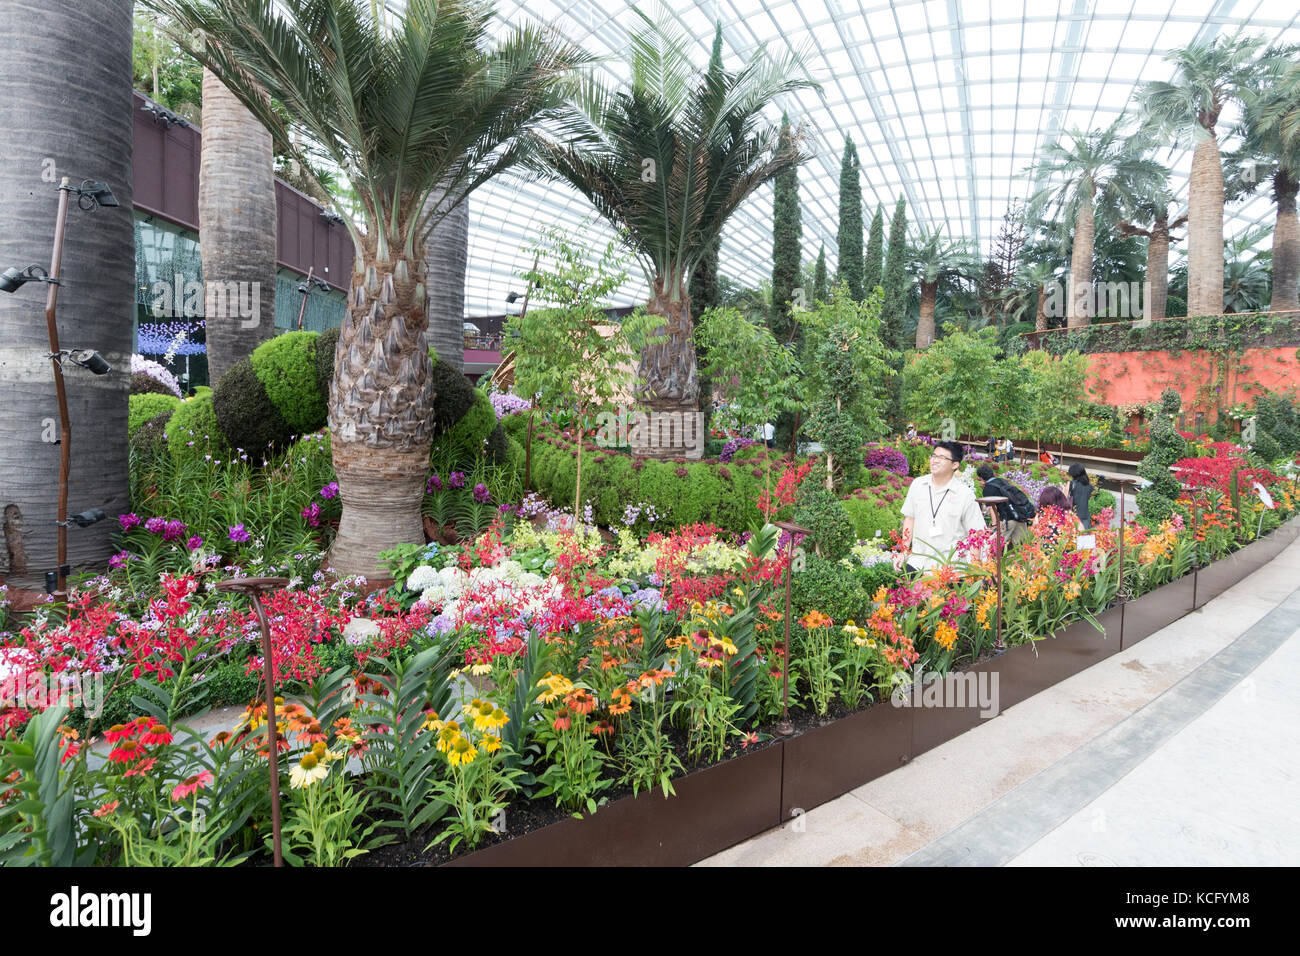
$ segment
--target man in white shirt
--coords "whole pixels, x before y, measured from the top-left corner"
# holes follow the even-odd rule
[[[902,509],[904,519],[902,544],[894,559],[895,567],[901,570],[905,563],[909,570],[923,571],[945,563],[959,541],[972,529],[988,527],[973,492],[955,477],[964,456],[963,445],[954,441],[943,441],[935,446],[930,459],[930,474],[916,479],[910,484]]]

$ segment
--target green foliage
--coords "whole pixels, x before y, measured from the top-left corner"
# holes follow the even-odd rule
[[[212,400],[216,419],[222,434],[231,447],[242,448],[251,455],[255,453],[265,454],[268,448],[282,449],[288,444],[292,429],[270,398],[261,378],[250,361],[242,360],[232,365],[216,384]]]
[[[165,411],[141,425],[130,439],[128,445],[131,458],[131,470],[133,479],[140,474],[142,469],[147,468],[166,452],[166,439],[165,430],[173,412]]]
[[[433,399],[432,409],[434,444],[438,444],[438,436],[445,434],[471,410],[479,400],[479,393],[465,375],[453,365],[445,361],[432,359],[431,384]]]
[[[342,329],[338,327],[333,327],[322,332],[316,342],[315,355],[317,389],[324,400],[328,401],[334,370],[335,354]]]
[[[882,337],[887,347],[897,351],[904,347],[903,332],[908,304],[909,277],[907,273],[907,233],[906,200],[901,194],[898,199],[890,227],[888,248],[882,281],[884,296],[881,316],[883,327]]]
[[[773,206],[773,254],[772,277],[773,302],[772,331],[780,342],[789,341],[793,317],[791,312],[794,289],[799,282],[802,253],[800,241],[802,233],[798,188],[797,167],[792,166],[777,175],[774,181]],[[787,116],[781,127],[780,140],[786,150],[795,147]],[[805,299],[810,298],[810,290],[803,289]]]
[[[473,402],[462,417],[446,431],[440,434],[435,433],[431,456],[447,456],[457,464],[472,462],[477,455],[485,452],[485,444],[498,429],[495,410],[484,393],[471,389]],[[504,434],[492,446],[492,450],[498,459],[504,457]]]
[[[791,617],[799,618],[811,610],[818,610],[840,623],[850,619],[865,621],[872,609],[871,593],[864,587],[865,580],[860,571],[835,561],[813,554],[806,554],[803,569],[791,574]]]
[[[294,331],[284,333],[258,346],[251,356],[252,365],[270,400],[294,435],[314,432],[325,425],[327,391],[322,393],[319,387],[319,369],[316,352],[318,333],[310,331]]]
[[[865,255],[863,281],[864,293],[868,294],[883,282],[884,262],[883,210],[879,205],[872,221]]]
[[[793,521],[809,529],[818,553],[831,560],[838,560],[848,554],[856,539],[854,524],[844,506],[833,493],[814,481],[811,476],[801,485]]]
[[[165,430],[169,455],[177,462],[201,460],[208,454],[219,456],[229,449],[217,419],[211,395],[197,395],[182,403],[171,416]]]
[[[963,332],[948,323],[943,337],[915,356],[903,370],[903,414],[921,430],[942,434],[945,419],[952,419],[958,435],[984,435],[1011,430],[1010,425],[1019,426],[1028,404],[1023,371],[1018,365],[999,361],[995,330],[989,327],[973,332]]]
[[[1141,516],[1151,522],[1160,522],[1172,515],[1174,506],[1172,500],[1153,488],[1145,488],[1138,491],[1135,496],[1136,504]]]
[[[76,795],[70,775],[64,772],[60,760],[61,736],[57,730],[69,710],[64,704],[49,708],[30,720],[20,739],[0,739],[0,779],[7,779],[16,772],[17,779],[11,786],[21,794],[21,799],[7,801],[0,809],[0,860],[11,867],[35,865],[58,867],[90,864],[96,855],[97,846],[92,840],[83,852],[78,845],[79,831]]]
[[[1167,387],[1162,390],[1160,397],[1160,413],[1169,416],[1178,416],[1182,409],[1182,401],[1179,392],[1175,389],[1171,387]]]
[[[1115,508],[1118,503],[1116,496],[1111,492],[1101,489],[1095,489],[1089,499],[1089,513],[1094,518],[1103,510],[1107,508]]]
[[[128,439],[134,438],[141,426],[160,415],[173,413],[181,404],[181,400],[168,393],[145,393],[129,395]]]
[[[1090,369],[1087,358],[1077,353],[1054,356],[1036,350],[1027,353],[1019,359],[1019,365],[1025,371],[1026,413],[1020,420],[1021,429],[1044,441],[1063,441],[1083,418],[1083,409]],[[1002,396],[995,393],[992,398],[1000,404],[996,431],[1011,431],[1018,418],[1001,402]]]
[[[703,370],[713,380],[729,383],[726,389],[727,402],[743,425],[759,425],[775,419],[777,413],[795,408],[794,394],[798,384],[798,367],[789,353],[765,326],[748,320],[734,307],[722,307],[704,312],[698,318],[695,333],[696,344],[704,358]]]
[[[867,540],[874,539],[879,531],[882,539],[887,541],[889,533],[901,527],[901,519],[900,506],[875,498],[855,497],[844,499],[842,503],[853,524],[854,534],[857,539]]]
[[[840,175],[839,210],[839,222],[837,236],[838,262],[837,284],[846,284],[849,296],[856,301],[864,298],[863,227],[861,201],[860,167],[855,147],[851,139],[846,139]]]
[[[810,297],[812,301],[825,300],[829,297],[830,291],[824,245],[820,249],[814,272],[813,291]]]

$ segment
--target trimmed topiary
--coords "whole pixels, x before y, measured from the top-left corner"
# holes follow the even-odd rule
[[[436,429],[433,441],[433,451],[438,454],[451,455],[453,460],[459,463],[472,462],[477,455],[485,450],[485,443],[495,431],[501,431],[501,441],[496,445],[498,455],[504,455],[504,433],[499,427],[494,408],[484,393],[470,388],[472,403],[468,409],[451,428],[440,433]],[[435,415],[438,407],[435,401]]]
[[[148,421],[164,413],[171,415],[181,404],[181,400],[170,394],[145,393],[129,395],[128,439],[134,436],[139,428]]]
[[[270,398],[251,362],[241,360],[233,365],[220,379],[215,389],[213,401],[216,420],[229,446],[263,454],[268,447],[283,448],[288,442],[293,431]]]
[[[318,369],[316,355],[318,333],[307,331],[282,334],[258,346],[251,356],[252,367],[274,406],[293,433],[305,433],[317,430],[326,423],[326,405],[318,386]]]
[[[315,353],[317,384],[318,391],[328,407],[329,395],[334,372],[335,355],[341,332],[340,328],[334,327],[321,332],[317,340]]]
[[[821,485],[805,481],[800,489],[794,521],[810,530],[818,551],[824,557],[830,560],[838,560],[847,555],[855,540],[854,524],[844,506],[834,494]]]
[[[175,392],[166,384],[150,375],[140,372],[131,375],[129,395],[160,394],[179,399]]]
[[[135,462],[142,465],[150,464],[162,456],[166,450],[166,427],[169,420],[174,413],[174,409],[161,413],[141,424],[129,438],[130,454]]]
[[[228,451],[229,447],[218,423],[211,395],[203,394],[189,399],[181,403],[169,419],[165,430],[168,454],[177,462],[188,460],[202,460],[205,455],[222,456]]]
[[[438,436],[445,434],[465,416],[478,400],[479,393],[461,371],[445,361],[433,361],[431,376],[434,444],[438,445]],[[492,413],[492,422],[496,421],[495,411],[484,395],[483,399]],[[485,437],[490,428],[485,428],[481,437]]]

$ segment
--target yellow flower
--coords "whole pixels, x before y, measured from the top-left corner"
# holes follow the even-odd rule
[[[549,672],[539,681],[537,686],[548,688],[539,697],[542,703],[549,703],[561,697],[565,696],[573,690],[573,684],[566,677]]]
[[[946,650],[951,650],[956,641],[958,635],[956,630],[948,621],[941,621],[935,631],[935,639],[938,644]]]
[[[711,635],[710,640],[711,645],[722,649],[724,653],[729,656],[733,656],[738,653],[738,649],[731,639],[726,637],[717,638]]]
[[[457,738],[461,736],[458,722],[454,721],[447,721],[439,731],[437,745],[438,750],[442,752],[447,752]]]
[[[302,756],[297,764],[290,769],[290,787],[296,789],[301,789],[312,785],[327,776],[328,770],[326,766],[321,765],[314,753],[307,753]]]
[[[490,663],[478,663],[469,668],[471,675],[476,676],[484,676],[490,674],[492,670]]]
[[[451,743],[447,753],[449,762],[452,766],[467,765],[476,758],[477,752],[468,738],[459,733]]]
[[[441,731],[446,722],[441,720],[436,712],[430,711],[427,715],[423,725],[423,729],[434,732]]]
[[[491,754],[497,752],[501,747],[501,742],[499,737],[493,734],[486,734],[479,740],[479,748],[486,754]]]

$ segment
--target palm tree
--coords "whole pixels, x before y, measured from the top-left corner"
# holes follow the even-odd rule
[[[1189,183],[1188,232],[1189,287],[1187,315],[1215,315],[1223,312],[1223,231],[1224,179],[1216,125],[1222,110],[1232,101],[1241,99],[1244,92],[1261,81],[1261,73],[1272,68],[1272,62],[1256,61],[1261,39],[1237,36],[1195,42],[1166,56],[1176,67],[1174,80],[1145,83],[1139,94],[1149,133],[1172,134],[1182,141],[1195,143]]]
[[[6,131],[6,147],[0,151],[0,189],[5,227],[0,234],[0,270],[50,264],[60,178],[70,176],[74,187],[89,178],[107,183],[121,205],[82,212],[74,195],[68,215],[57,312],[61,348],[96,348],[113,365],[113,373],[97,377],[67,362],[65,380],[72,430],[68,507],[74,513],[98,507],[111,517],[129,509],[126,422],[134,301],[134,256],[132,210],[132,0],[88,0],[75,4],[6,4],[0,24],[0,128]],[[34,281],[0,297],[0,515],[4,515],[8,548],[0,543],[0,569],[12,585],[32,585],[56,565],[56,497],[60,460],[55,392],[43,305],[48,286]],[[109,537],[117,522],[106,521],[68,533],[68,561],[75,566],[103,563],[114,552]]]
[[[1229,173],[1224,187],[1227,198],[1238,198],[1252,193],[1264,181],[1270,182],[1277,212],[1273,234],[1271,311],[1300,311],[1300,222],[1297,218],[1297,194],[1300,190],[1300,126],[1289,129],[1283,119],[1289,108],[1295,112],[1296,122],[1300,124],[1300,111],[1294,107],[1300,92],[1300,64],[1296,64],[1286,76],[1246,94],[1243,117],[1239,132],[1243,139],[1241,147],[1225,157]],[[1286,51],[1294,57],[1297,49]]]
[[[652,290],[647,312],[665,319],[655,342],[642,350],[639,396],[653,411],[695,413],[699,388],[687,278],[738,206],[758,188],[808,158],[798,150],[801,135],[797,130],[786,143],[779,142],[777,128],[760,124],[759,113],[778,95],[812,84],[793,75],[801,63],[797,55],[773,62],[761,46],[737,74],[722,69],[702,74],[688,61],[691,40],[639,13],[647,27],[631,38],[630,84],[625,88],[609,91],[593,79],[584,82],[572,105],[582,133],[568,138],[540,132],[534,134],[547,168],[581,192],[626,239]],[[684,457],[692,452],[683,446],[651,449],[656,455]]]
[[[274,335],[277,234],[277,214],[272,136],[267,129],[209,69],[203,70],[203,129],[198,200],[203,276],[206,288],[231,290],[230,283],[249,283],[256,292],[257,315],[244,318],[236,307],[240,298],[223,295],[226,308],[217,308],[205,317],[210,382],[215,384],[228,369]],[[219,300],[207,296],[210,306]]]
[[[1069,219],[1074,223],[1070,273],[1070,289],[1067,298],[1067,327],[1074,328],[1089,325],[1091,312],[1094,246],[1097,208],[1110,213],[1166,175],[1164,169],[1156,163],[1142,157],[1135,146],[1136,138],[1126,140],[1120,133],[1122,118],[1103,131],[1084,134],[1075,129],[1067,134],[1068,142],[1054,141],[1044,148],[1042,160],[1031,169],[1041,175],[1057,177],[1057,181],[1039,191],[1031,202],[1032,215],[1036,216],[1049,206],[1054,207],[1054,218]]]
[[[1128,236],[1141,236],[1148,239],[1146,276],[1147,298],[1143,317],[1154,320],[1165,319],[1168,295],[1169,254],[1172,234],[1188,222],[1186,214],[1170,218],[1172,197],[1163,184],[1154,192],[1136,197],[1131,209],[1126,210],[1130,217],[1117,223],[1120,234]],[[1140,223],[1150,223],[1148,228]]]
[[[176,39],[219,77],[274,134],[277,142],[294,149],[282,118],[260,94],[264,90],[313,148],[331,159],[358,191],[358,214],[335,198],[334,206],[355,245],[355,258],[348,312],[337,349],[329,415],[333,459],[343,501],[342,519],[329,561],[342,574],[382,575],[377,553],[401,543],[424,540],[419,510],[427,470],[431,436],[430,362],[424,346],[426,237],[453,206],[443,203],[430,212],[427,201],[441,187],[462,201],[475,187],[522,159],[527,147],[522,134],[541,119],[565,127],[558,110],[567,94],[562,79],[590,58],[538,27],[517,27],[489,46],[492,10],[472,0],[407,0],[399,15],[367,0],[287,0],[274,4],[229,0],[144,0],[177,23]]]
[[[935,336],[935,309],[936,291],[941,280],[951,274],[969,274],[975,265],[965,240],[946,240],[939,229],[931,231],[922,226],[920,238],[909,254],[911,270],[918,280],[920,287],[920,307],[915,342],[916,350],[924,350],[934,343]]]
[[[1268,225],[1260,225],[1239,234],[1225,244],[1224,312],[1229,313],[1255,312],[1262,309],[1270,294],[1270,270],[1272,255],[1263,245],[1270,232]]]
[[[1035,332],[1045,332],[1048,327],[1047,302],[1048,298],[1047,284],[1058,281],[1057,269],[1052,265],[1041,261],[1023,265],[1018,272],[1013,308],[1018,312],[1027,311],[1033,301]]]

